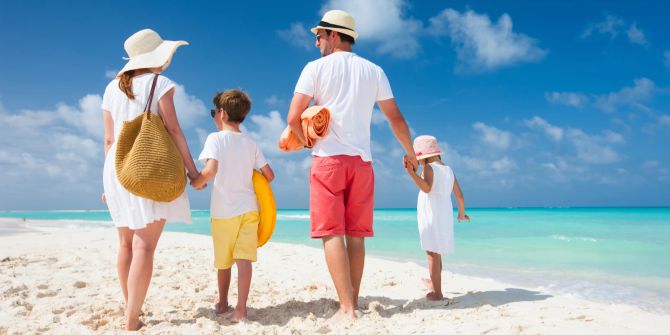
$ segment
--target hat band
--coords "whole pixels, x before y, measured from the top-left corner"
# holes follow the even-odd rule
[[[420,151],[415,153],[416,155],[417,156],[421,156],[435,154],[439,154],[442,152],[439,150],[435,151],[423,152]]]
[[[350,28],[343,26],[329,23],[324,21],[321,21],[316,25],[319,26],[327,28],[337,28],[349,30],[353,32],[354,30]]]

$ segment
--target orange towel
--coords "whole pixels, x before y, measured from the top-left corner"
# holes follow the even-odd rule
[[[330,112],[326,107],[318,106],[311,106],[304,111],[301,115],[301,122],[303,134],[307,141],[307,147],[311,149],[316,141],[326,136],[329,128],[330,116]],[[280,138],[279,147],[283,151],[296,151],[302,149],[303,146],[297,136],[287,127],[283,132]]]

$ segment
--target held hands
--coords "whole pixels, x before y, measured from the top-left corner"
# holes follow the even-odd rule
[[[204,183],[203,182],[200,186],[199,180],[201,176],[201,175],[198,171],[196,175],[196,176],[187,175],[190,181],[190,185],[195,189],[198,190],[202,190],[206,188],[208,184]]]
[[[466,214],[460,214],[460,212],[457,218],[458,222],[465,221],[470,222],[470,219],[468,215]]]
[[[406,154],[403,158],[403,165],[408,173],[411,174],[415,173],[418,169],[418,162],[415,157],[411,157]]]

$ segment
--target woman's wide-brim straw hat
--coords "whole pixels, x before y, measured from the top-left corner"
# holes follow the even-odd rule
[[[428,135],[422,135],[414,139],[413,146],[417,159],[419,160],[439,155],[442,153],[440,149],[437,141],[435,137]]]
[[[155,68],[160,67],[164,69],[169,65],[174,53],[179,46],[188,45],[188,42],[182,40],[178,41],[172,41],[164,40],[154,31],[150,29],[144,29],[135,33],[124,42],[124,47],[128,55],[127,59],[128,63],[123,68],[117,75],[117,76],[127,71],[145,68]]]
[[[326,12],[321,20],[316,27],[310,29],[312,33],[317,34],[318,29],[325,29],[335,31],[339,33],[345,34],[352,37],[356,40],[359,34],[355,31],[355,21],[353,17],[348,13],[344,11],[340,10],[331,10]]]

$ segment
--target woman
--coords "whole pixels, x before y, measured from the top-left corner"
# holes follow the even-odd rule
[[[154,30],[144,29],[132,35],[126,40],[124,45],[129,57],[128,62],[115,79],[110,82],[106,88],[102,104],[103,113],[105,161],[103,175],[104,192],[102,201],[107,204],[113,221],[118,230],[120,245],[117,261],[118,275],[126,304],[125,311],[126,330],[137,330],[142,326],[139,317],[152,275],[154,252],[165,223],[175,221],[191,223],[190,206],[186,192],[172,202],[158,202],[131,194],[119,182],[115,170],[116,139],[125,121],[131,120],[142,113],[149,96],[155,75],[163,72],[168,66],[177,47],[189,44],[184,41],[164,41]],[[175,84],[167,78],[159,75],[157,79],[151,110],[159,112],[167,130],[177,146],[188,172],[189,179],[195,179],[199,174],[189,151],[188,146],[177,119],[173,99]]]

